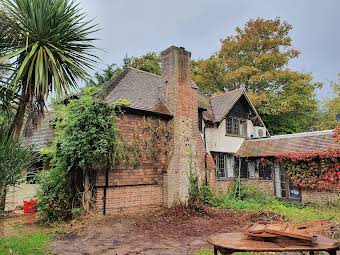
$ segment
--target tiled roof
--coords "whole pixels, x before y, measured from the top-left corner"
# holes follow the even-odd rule
[[[104,94],[107,94],[103,97],[109,102],[114,101],[121,99],[128,99],[129,103],[129,108],[146,111],[158,113],[168,115],[172,115],[165,105],[160,101],[161,91],[162,87],[166,84],[164,79],[161,76],[134,68],[128,67],[121,74],[107,82],[103,87]],[[196,89],[198,88],[197,84],[193,80],[191,86]]]
[[[38,127],[33,132],[31,135],[23,138],[23,145],[28,146],[32,145],[34,146],[33,150],[38,152],[41,148],[50,146],[51,145],[54,131],[53,127],[51,126],[51,122],[54,120],[55,116],[52,112],[46,112],[38,125]]]
[[[239,88],[241,89],[238,89],[226,92],[220,95],[214,96],[212,96],[210,100],[212,109],[214,116],[214,121],[219,122],[221,121],[232,108],[234,105],[245,91],[243,88]]]
[[[108,102],[126,98],[129,102],[129,108],[153,112],[157,112],[163,114],[170,115],[172,114],[160,100],[160,95],[162,87],[166,84],[164,79],[161,76],[133,68],[128,68],[116,77],[107,82],[104,86],[104,97]],[[205,109],[203,115],[206,120],[220,122],[233,106],[244,92],[246,91],[242,88],[220,94],[216,96],[210,97],[200,94],[198,97],[198,103],[199,107]],[[192,88],[198,88],[195,82],[192,80]]]
[[[203,118],[206,120],[213,121],[214,119],[214,117],[210,101],[210,97],[206,96],[207,95],[203,95],[199,93],[198,94],[198,104],[199,108],[201,108],[205,110],[203,113]]]
[[[242,157],[251,157],[272,156],[276,154],[295,153],[302,153],[316,151],[324,151],[330,149],[340,150],[340,143],[337,143],[333,137],[333,130],[328,130],[324,131],[320,131],[294,134],[284,135],[279,135],[266,138],[254,139],[245,140],[236,154]]]
[[[162,77],[154,74],[143,71],[133,68],[127,68],[122,74],[115,78],[109,81],[104,85],[104,89],[107,93],[104,99],[110,102],[115,101],[121,99],[128,99],[130,108],[147,111],[153,112],[157,112],[163,114],[170,115],[169,111],[163,104],[160,100],[160,91],[162,87],[165,83]]]

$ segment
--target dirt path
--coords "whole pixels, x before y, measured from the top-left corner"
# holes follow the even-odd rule
[[[208,208],[195,208],[191,209],[183,208],[177,208],[150,214],[146,216],[106,217],[95,221],[85,222],[75,233],[56,240],[51,244],[52,251],[58,254],[99,254],[128,255],[141,254],[148,255],[165,254],[173,255],[194,254],[200,247],[209,247],[206,241],[206,237],[214,233],[232,231],[238,231],[249,223],[261,220],[276,220],[280,218],[275,215],[261,212],[255,213],[244,213]]]
[[[50,229],[46,227],[39,226],[35,224],[36,218],[35,220],[34,215],[12,215],[4,218],[0,218],[0,238],[13,236],[21,234],[28,234],[39,231],[49,231]]]

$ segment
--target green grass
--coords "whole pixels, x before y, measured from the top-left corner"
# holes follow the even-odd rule
[[[298,222],[325,219],[340,222],[340,206],[311,206],[313,205],[305,206],[298,202],[294,203],[277,199],[273,196],[259,192],[256,188],[247,186],[242,186],[241,191],[241,198],[235,198],[233,191],[222,196],[216,196],[211,193],[211,191],[205,191],[205,200],[210,205],[221,208],[235,210],[247,211],[251,212],[258,211],[267,211],[276,213],[282,215],[288,220],[294,222]]]
[[[328,220],[340,221],[340,212],[339,208],[332,207],[328,207],[304,206],[300,204],[291,202],[281,201],[275,198],[269,198],[261,200],[253,199],[246,199],[242,200],[228,196],[224,196],[220,201],[218,207],[228,209],[248,211],[268,211],[276,213],[282,215],[289,220],[295,222],[299,222],[311,220],[327,219]]]
[[[29,234],[10,237],[0,238],[0,255],[14,254],[17,255],[43,255],[48,254],[47,246],[51,238],[49,234],[40,232]]]

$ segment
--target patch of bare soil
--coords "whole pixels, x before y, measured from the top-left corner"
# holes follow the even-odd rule
[[[13,236],[17,235],[28,234],[36,232],[46,231],[46,232],[50,231],[50,228],[45,227],[36,225],[35,222],[36,222],[35,215],[15,215],[11,214],[13,215],[8,215],[4,217],[0,217],[0,238],[5,237]]]
[[[230,211],[219,209],[204,207],[196,207],[190,208],[178,207],[176,208],[150,213],[146,215],[136,216],[137,215],[93,218],[83,220],[75,224],[66,226],[68,234],[55,240],[51,246],[54,253],[59,254],[96,254],[131,255],[140,254],[151,255],[162,254],[167,255],[192,254],[200,247],[208,246],[206,239],[209,235],[216,233],[223,232],[239,231],[248,224],[261,220],[282,220],[282,218],[274,214],[262,212],[251,213]]]

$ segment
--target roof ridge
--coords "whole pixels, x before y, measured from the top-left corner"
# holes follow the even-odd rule
[[[210,96],[210,98],[213,98],[223,96],[231,92],[235,92],[239,90],[240,91],[245,91],[245,88],[237,88],[239,89],[235,89],[230,91],[226,91],[221,94],[213,95]]]
[[[155,76],[159,78],[163,78],[161,77],[163,76],[159,75],[149,72],[139,69],[129,66],[125,68],[133,71],[139,71],[139,72]]]

